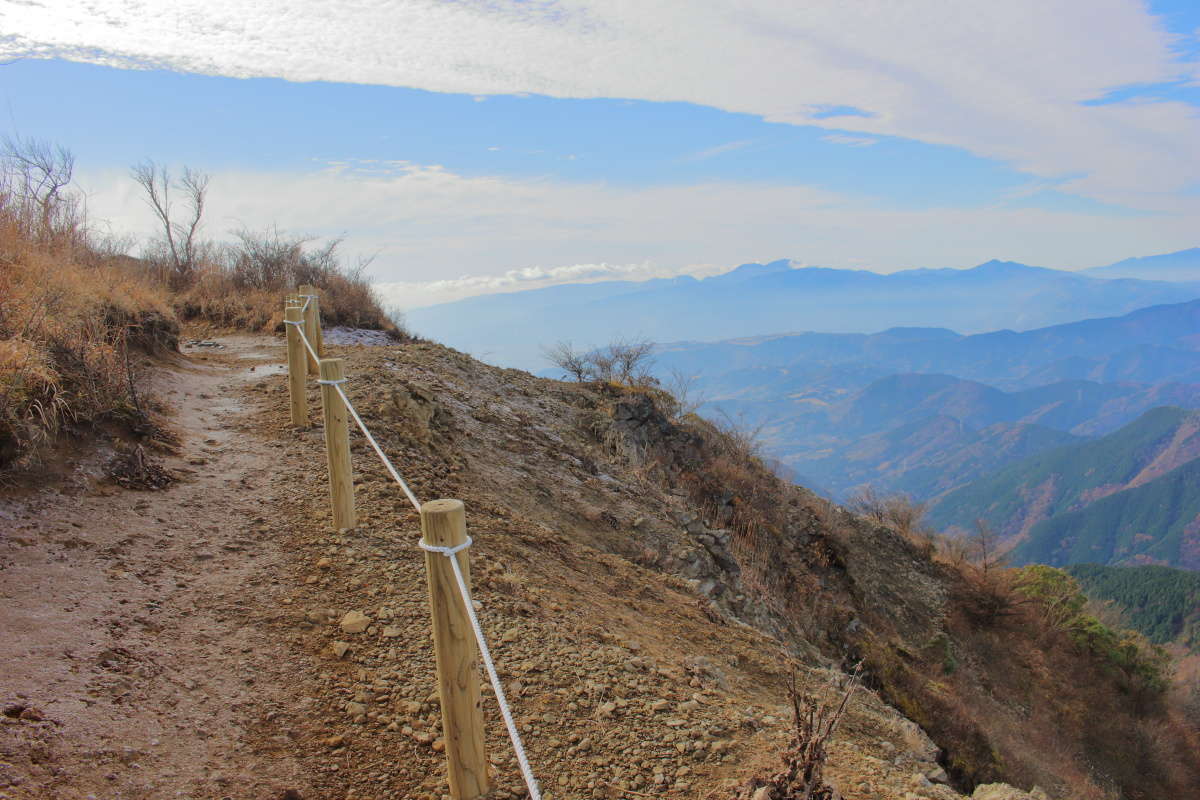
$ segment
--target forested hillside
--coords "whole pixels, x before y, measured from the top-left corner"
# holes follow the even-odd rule
[[[1200,574],[1161,566],[1115,567],[1096,564],[1074,564],[1065,569],[1077,579],[1088,596],[1094,599],[1113,603],[1124,615],[1130,626],[1143,633],[1151,641],[1158,644],[1177,642],[1194,651],[1200,649]]]

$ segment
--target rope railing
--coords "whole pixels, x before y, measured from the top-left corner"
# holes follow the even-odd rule
[[[447,546],[431,544],[425,540],[429,535],[424,508],[364,422],[342,385],[348,379],[340,376],[340,361],[338,378],[324,378],[325,367],[321,366],[322,377],[317,380],[318,385],[331,387],[390,475],[422,518],[423,537],[417,544],[425,552],[444,556],[449,562],[454,579],[453,583],[472,631],[525,784],[532,800],[541,800],[540,787],[529,763],[526,751],[476,611],[458,554],[466,551],[474,541],[465,533],[465,522],[461,523],[463,542]],[[481,729],[473,732],[479,740],[477,768],[473,773],[469,764],[455,764],[456,758],[464,762],[472,759],[454,752],[457,742],[447,735],[446,751],[451,763],[451,793],[456,799],[471,800],[487,792],[486,762],[482,757],[482,733]],[[318,365],[328,364],[330,360],[323,360],[306,335],[304,319],[286,319],[285,323]],[[453,656],[438,649],[439,682],[443,689],[443,725],[455,712],[445,695],[449,670],[442,665]],[[336,517],[338,504],[333,449],[330,437],[329,408],[326,408],[326,433],[330,456],[330,474]],[[301,316],[317,298],[316,293],[298,294],[305,299],[304,306],[290,305],[288,311],[300,310],[295,316]],[[289,375],[304,369],[303,355],[295,365],[289,346]],[[460,715],[472,723],[471,709],[458,708]],[[430,571],[431,601],[438,595],[433,590],[435,575]],[[434,609],[435,629],[439,621],[438,609]],[[435,630],[435,648],[440,648],[441,643]],[[455,501],[460,518],[462,506]],[[343,423],[342,436],[347,433]]]

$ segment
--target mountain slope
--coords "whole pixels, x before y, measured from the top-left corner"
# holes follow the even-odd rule
[[[681,278],[634,283],[625,282],[572,285],[481,297],[410,311],[406,317],[416,331],[504,365],[538,369],[546,365],[540,349],[565,338],[587,346],[603,344],[621,336],[641,336],[657,341],[740,337],[774,331],[807,330],[842,332],[900,326],[941,326],[972,332],[1004,328],[1031,329],[1086,317],[1121,314],[1156,303],[1174,303],[1194,299],[1200,292],[1197,286],[1138,280],[1110,280],[995,260],[971,269],[909,270],[886,275],[865,271],[791,267],[791,262],[779,261],[764,265],[752,264],[706,279]]]
[[[1035,454],[946,495],[932,508],[931,521],[940,527],[955,527],[968,531],[976,518],[982,518],[1004,537],[1022,536],[1041,522],[1060,514],[1075,511],[1110,495],[1147,484],[1200,457],[1200,413],[1164,406],[1147,412],[1133,422],[1104,437]],[[1108,558],[1075,559],[1107,562]],[[1171,523],[1166,515],[1158,523]]]
[[[1200,409],[1200,385],[1100,384],[1088,381],[1069,381],[1012,393],[945,375],[888,375],[851,394],[828,386],[767,398],[759,386],[712,396],[704,410],[763,427],[759,433],[767,450],[786,465],[836,497],[843,497],[861,483],[871,483],[880,491],[904,491],[923,501],[995,470],[1012,460],[1087,437],[1110,433],[1150,409],[1170,403]],[[840,376],[855,374],[843,368],[828,368]],[[820,373],[801,369],[796,371],[801,377]],[[712,388],[714,382],[702,382],[702,389]]]
[[[1034,453],[1081,441],[1079,437],[1037,425],[997,423],[977,430],[950,416],[936,415],[882,432],[854,438],[821,458],[786,458],[784,463],[798,474],[814,481],[826,491],[841,496],[868,485],[881,494],[904,494],[919,500],[933,498]]]
[[[1055,565],[1078,563],[1095,563],[1121,565],[1160,564],[1195,570],[1200,569],[1200,474],[1200,459],[1196,459],[1158,478],[1092,502],[1080,509],[1059,514],[1040,521],[1031,528],[1027,538],[1011,552],[1014,563],[1045,563]]]

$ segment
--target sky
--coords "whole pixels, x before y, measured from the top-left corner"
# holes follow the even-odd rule
[[[239,228],[278,228],[313,237],[342,237],[349,260],[364,259],[391,305],[413,307],[475,294],[584,280],[714,274],[744,262],[792,258],[798,264],[891,271],[913,267],[967,267],[995,258],[1077,269],[1200,245],[1200,4],[1192,0],[1007,0],[999,2],[792,0],[522,0],[298,0],[246,3],[227,0],[0,0],[0,132],[60,142],[77,155],[77,182],[93,219],[146,241],[155,228],[129,174],[130,165],[146,159],[211,175],[205,235],[222,240]]]

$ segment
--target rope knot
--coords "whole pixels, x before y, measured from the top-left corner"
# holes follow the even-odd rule
[[[428,552],[439,553],[447,557],[453,556],[459,552],[468,548],[472,545],[473,541],[472,537],[468,536],[464,542],[458,545],[452,547],[431,545],[427,543],[422,539],[418,541],[419,547]]]

